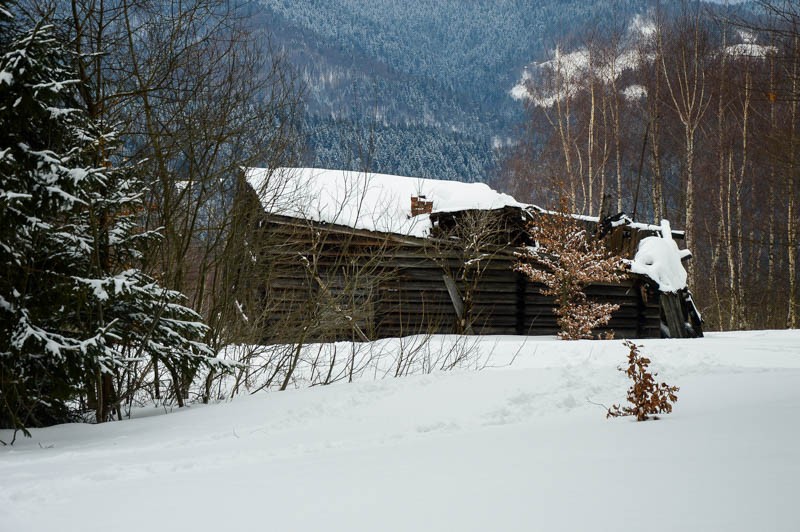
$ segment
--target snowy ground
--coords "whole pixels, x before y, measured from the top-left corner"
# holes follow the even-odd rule
[[[655,340],[642,342],[662,380],[681,387],[674,413],[654,422],[636,423],[629,418],[606,420],[600,405],[623,401],[628,382],[615,368],[627,354],[620,342],[562,342],[551,339],[526,339],[506,337],[482,339],[481,347],[494,367],[478,371],[464,370],[244,396],[227,403],[186,408],[166,415],[140,411],[137,419],[102,425],[67,425],[34,431],[33,437],[0,450],[0,531],[140,531],[312,530],[385,531],[389,530],[660,531],[798,531],[800,520],[800,330],[714,334],[699,340]]]

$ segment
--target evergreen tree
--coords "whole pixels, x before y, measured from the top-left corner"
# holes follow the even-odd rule
[[[93,123],[76,103],[77,82],[67,67],[69,59],[50,27],[40,24],[32,29],[21,29],[14,19],[10,2],[0,0],[0,129],[0,426],[17,429],[72,420],[79,411],[89,406],[99,423],[119,414],[121,391],[118,378],[132,363],[161,362],[171,374],[175,398],[181,406],[195,372],[200,366],[217,364],[203,338],[208,330],[196,313],[180,304],[181,294],[163,288],[136,268],[142,246],[159,235],[138,231],[137,218],[141,211],[142,184],[133,168],[113,165],[114,135],[103,133],[104,125]]]

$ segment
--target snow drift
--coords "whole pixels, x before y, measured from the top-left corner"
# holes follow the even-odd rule
[[[606,420],[603,406],[623,400],[628,381],[616,368],[628,352],[619,341],[560,342],[552,338],[482,337],[478,348],[488,357],[484,371],[436,372],[398,379],[364,380],[292,391],[241,396],[228,403],[191,407],[167,414],[161,409],[140,410],[138,419],[101,425],[67,425],[38,430],[12,448],[0,448],[0,529],[12,531],[91,531],[192,530],[197,532],[242,529],[384,531],[419,530],[675,531],[797,531],[800,527],[796,504],[800,480],[800,333],[794,330],[714,334],[694,340],[649,340],[641,342],[661,380],[681,386],[674,413],[656,422],[635,423],[628,418]]]

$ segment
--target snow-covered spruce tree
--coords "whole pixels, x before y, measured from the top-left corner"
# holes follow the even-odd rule
[[[94,123],[75,105],[77,84],[67,67],[69,60],[50,28],[41,24],[31,29],[20,28],[12,16],[12,3],[0,0],[0,22],[3,26],[0,48],[0,426],[17,429],[72,420],[83,405],[92,409],[99,423],[119,413],[116,377],[132,364],[155,360],[163,362],[172,376],[175,397],[181,405],[189,382],[200,365],[216,365],[216,359],[203,341],[207,328],[196,313],[180,304],[181,294],[164,289],[135,267],[142,244],[158,235],[137,232],[136,217],[140,209],[141,184],[132,170],[113,167],[110,156],[114,136],[101,133],[102,125]]]
[[[566,202],[562,200],[559,212],[543,214],[529,225],[529,231],[536,244],[534,248],[524,248],[518,255],[520,260],[515,264],[515,270],[524,274],[532,281],[544,284],[543,294],[555,297],[557,306],[555,312],[560,330],[559,337],[567,340],[592,338],[592,330],[607,324],[620,305],[590,301],[583,290],[592,283],[616,282],[624,278],[620,258],[610,255],[601,240],[591,237],[575,218],[569,214]]]

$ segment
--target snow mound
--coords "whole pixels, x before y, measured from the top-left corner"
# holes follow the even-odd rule
[[[687,274],[681,262],[683,258],[691,256],[691,252],[685,249],[681,250],[673,239],[670,225],[667,220],[661,220],[661,236],[655,236],[644,238],[639,244],[636,255],[629,265],[632,272],[645,275],[657,282],[662,292],[674,292],[686,288]]]
[[[491,210],[509,206],[523,208],[527,205],[518,202],[509,195],[497,192],[484,183],[471,183],[339,170],[307,168],[281,168],[275,169],[249,168],[244,171],[247,181],[256,191],[266,212],[273,214],[347,226],[354,228],[420,237],[427,236],[431,227],[429,215],[411,216],[411,196],[423,196],[433,203],[433,212],[448,212],[472,209]]]

